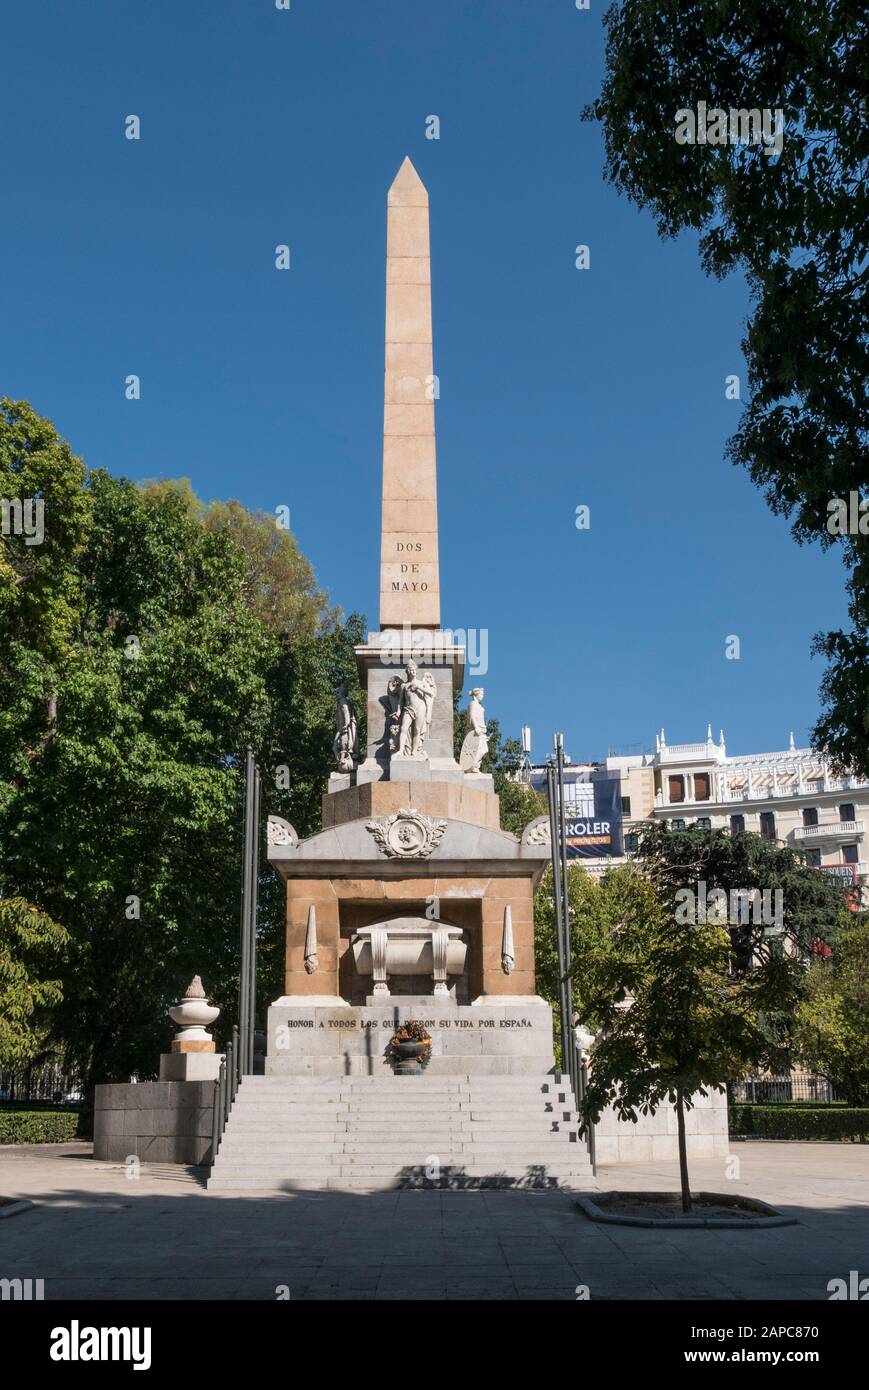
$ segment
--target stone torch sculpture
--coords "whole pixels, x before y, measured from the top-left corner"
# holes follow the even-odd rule
[[[196,974],[190,983],[180,1001],[168,1011],[170,1017],[180,1030],[172,1041],[170,1054],[160,1054],[160,1079],[176,1081],[194,1080],[199,1081],[217,1078],[223,1055],[217,1054],[215,1042],[207,1029],[219,1016],[220,1010],[209,1003],[200,977]]]

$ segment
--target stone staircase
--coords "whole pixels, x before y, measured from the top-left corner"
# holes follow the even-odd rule
[[[484,1187],[579,1188],[594,1186],[586,1144],[578,1135],[575,1105],[567,1076],[423,1075],[417,1076],[355,1077],[315,1080],[270,1075],[245,1077],[236,1095],[208,1182],[208,1189],[265,1189],[273,1191],[341,1189],[381,1190],[399,1187],[464,1188]]]

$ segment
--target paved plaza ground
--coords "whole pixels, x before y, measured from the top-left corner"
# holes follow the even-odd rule
[[[662,1230],[598,1225],[582,1216],[567,1193],[512,1191],[395,1191],[383,1193],[206,1193],[201,1171],[143,1164],[139,1178],[128,1179],[123,1168],[96,1162],[85,1144],[4,1147],[0,1152],[0,1195],[32,1199],[36,1207],[0,1221],[0,1277],[44,1278],[46,1299],[275,1299],[277,1286],[287,1286],[292,1299],[575,1299],[578,1285],[587,1285],[592,1299],[652,1299],[827,1300],[827,1282],[855,1270],[869,1275],[869,1149],[863,1146],[761,1142],[732,1144],[740,1178],[727,1178],[724,1159],[693,1162],[692,1188],[743,1193],[768,1201],[799,1220],[796,1226],[764,1230]],[[598,1189],[675,1190],[676,1164],[658,1163],[598,1169]]]

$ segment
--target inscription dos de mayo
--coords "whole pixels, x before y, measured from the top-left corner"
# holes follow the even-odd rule
[[[392,592],[425,592],[428,588],[427,581],[410,579],[392,580]],[[409,540],[396,542],[396,554],[422,553],[422,542],[418,541]],[[414,576],[419,573],[419,565],[413,562],[404,562],[400,562],[400,574]]]

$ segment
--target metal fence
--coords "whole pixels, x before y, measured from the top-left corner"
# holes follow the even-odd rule
[[[555,755],[547,762],[547,796],[548,800],[552,867],[559,983],[560,1034],[562,1065],[569,1077],[576,1105],[581,1108],[586,1095],[587,1079],[586,1065],[573,1027],[572,972],[570,930],[569,882],[565,826],[564,764],[563,736],[557,732],[554,737]],[[586,1141],[593,1173],[595,1169],[595,1138],[593,1125],[583,1125],[583,1136]]]
[[[82,1079],[76,1071],[65,1067],[60,1062],[44,1062],[40,1064],[20,1066],[16,1068],[0,1069],[0,1103],[79,1104],[84,1100]]]
[[[225,1053],[215,1085],[213,1107],[211,1159],[212,1165],[216,1159],[219,1146],[230,1110],[241,1081],[242,1071],[242,1061],[238,1027],[234,1026],[232,1032],[232,1041],[227,1045]]]
[[[833,1103],[839,1099],[830,1083],[824,1078],[808,1073],[795,1071],[787,1074],[749,1076],[730,1086],[731,1099],[737,1102],[762,1104],[792,1102],[812,1102],[824,1104]]]
[[[259,841],[261,794],[261,775],[255,764],[252,751],[248,748],[245,761],[244,826],[240,938],[239,1023],[233,1026],[231,1042],[227,1046],[217,1079],[214,1084],[211,1163],[215,1162],[229,1113],[243,1076],[254,1072],[256,1000],[256,930],[258,899]]]

